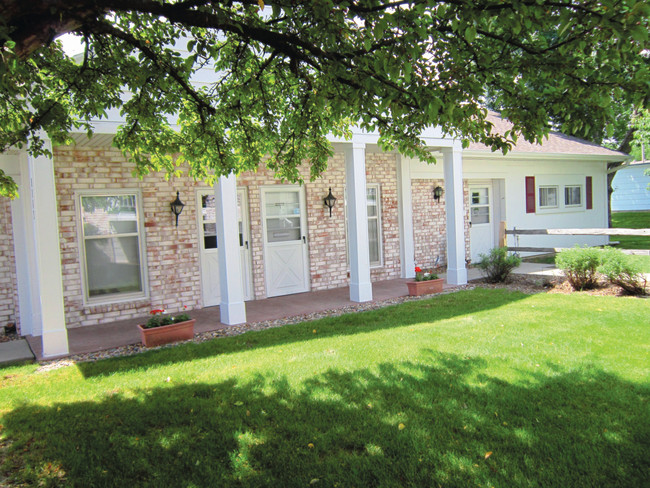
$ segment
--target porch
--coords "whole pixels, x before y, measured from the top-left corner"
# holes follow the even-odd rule
[[[295,317],[344,308],[354,304],[350,299],[349,286],[333,289],[282,296],[246,302],[247,324]],[[69,355],[90,353],[140,343],[140,335],[136,325],[144,322],[142,317],[100,325],[71,328],[67,330],[68,335]],[[211,332],[232,327],[219,321],[220,314],[219,305],[195,310],[190,313],[195,320],[195,333]],[[371,303],[401,297],[407,295],[407,288],[405,284],[410,279],[396,279],[373,283],[373,299]],[[38,361],[43,359],[41,336],[25,336]],[[446,290],[455,286],[445,284]]]
[[[247,323],[252,324],[256,323],[304,316],[328,311],[341,310],[354,305],[365,305],[350,301],[349,286],[333,289],[282,296],[246,302]],[[140,336],[136,325],[143,322],[143,318],[138,318],[100,325],[72,328],[68,329],[69,355],[90,353],[140,343]],[[406,296],[407,292],[406,282],[412,279],[396,279],[376,282],[372,283],[373,300],[365,304],[371,304]],[[222,323],[218,320],[220,313],[219,306],[193,310],[190,315],[196,319],[195,333],[210,332],[233,327]],[[554,274],[558,272],[552,265],[535,263],[523,263],[514,272],[518,274],[545,275]],[[37,360],[43,360],[41,337],[27,336],[26,338]],[[468,268],[468,280],[481,278],[481,272],[476,268]],[[450,290],[459,287],[445,282],[443,290]],[[446,278],[446,274],[442,272],[441,277]]]

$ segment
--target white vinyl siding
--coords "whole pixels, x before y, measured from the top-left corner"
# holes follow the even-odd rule
[[[146,295],[146,284],[143,253],[143,228],[141,220],[140,197],[138,192],[125,190],[108,193],[86,193],[79,195],[80,237],[84,287],[86,301],[95,303],[142,297]]]

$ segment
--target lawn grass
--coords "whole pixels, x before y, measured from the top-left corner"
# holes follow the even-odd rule
[[[616,212],[612,213],[612,227],[617,228],[633,228],[637,229],[644,228],[650,228],[650,211],[645,212]],[[613,236],[612,239],[621,242],[617,247],[625,249],[650,249],[650,237],[638,236]]]
[[[526,295],[511,291],[475,289],[364,313],[358,313],[202,343],[179,346],[130,357],[76,365],[49,372],[37,372],[35,365],[0,369],[0,435],[6,444],[0,479],[7,475],[29,486],[337,487],[538,486],[647,486],[650,481],[648,399],[649,350],[648,300],[576,295]]]

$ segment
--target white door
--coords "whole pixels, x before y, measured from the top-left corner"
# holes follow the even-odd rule
[[[262,203],[266,288],[268,297],[304,292],[309,291],[309,270],[306,238],[307,232],[304,188],[296,186],[283,186],[262,188]]]
[[[216,224],[215,202],[213,190],[200,190],[197,195],[197,208],[200,208],[199,219],[199,240],[202,290],[203,306],[215,306],[220,304],[220,286]],[[252,277],[251,273],[252,263],[250,245],[250,232],[248,212],[248,201],[245,189],[238,189],[237,196],[237,212],[239,235],[242,280],[244,288],[244,300],[252,300]]]
[[[492,197],[491,184],[482,184],[480,185],[470,185],[470,247],[471,259],[474,263],[479,260],[479,255],[488,253],[495,245],[494,240],[494,227],[492,221],[492,214],[493,216],[491,201]]]

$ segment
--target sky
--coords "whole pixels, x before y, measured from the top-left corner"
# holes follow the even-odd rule
[[[82,53],[83,49],[82,38],[78,36],[71,34],[64,34],[57,39],[62,42],[64,51],[70,56]]]

